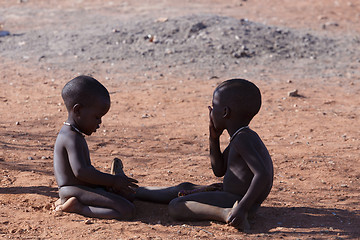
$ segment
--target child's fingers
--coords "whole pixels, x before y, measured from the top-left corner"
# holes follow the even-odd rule
[[[137,184],[131,183],[127,185],[134,188],[138,188],[139,186]]]
[[[127,176],[128,181],[135,183],[137,183],[139,182],[135,179],[128,177]]]

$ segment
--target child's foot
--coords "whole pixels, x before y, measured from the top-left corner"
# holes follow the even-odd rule
[[[114,158],[111,166],[111,174],[114,175],[120,174],[124,174],[123,169],[123,165],[122,161],[118,158]]]
[[[248,219],[248,213],[245,213],[245,219],[244,217],[243,225],[239,227],[239,229],[244,231],[246,230],[250,230],[250,225]],[[239,202],[240,201],[236,201],[233,206],[230,210],[227,215],[227,220],[232,211],[234,209],[238,206]]]
[[[77,213],[80,212],[80,211],[83,206],[76,198],[77,197],[72,197],[67,200],[66,200],[64,204],[62,204],[58,205],[55,209],[55,211],[57,211],[62,212],[60,211],[67,212],[73,212]]]
[[[54,205],[54,209],[56,209],[60,204],[61,206],[61,199],[60,198],[55,201],[53,207]]]

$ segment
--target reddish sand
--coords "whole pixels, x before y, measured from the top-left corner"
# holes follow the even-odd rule
[[[61,88],[74,74],[64,70],[48,71],[35,68],[36,62],[25,65],[5,58],[0,58],[0,102],[1,106],[0,139],[0,168],[2,172],[0,190],[0,237],[14,239],[218,239],[360,239],[359,195],[360,103],[359,61],[352,66],[355,74],[324,80],[316,79],[298,79],[290,81],[292,76],[268,75],[269,81],[250,79],[258,85],[263,95],[263,107],[250,125],[264,140],[274,161],[275,177],[272,191],[260,210],[250,231],[243,233],[223,223],[210,221],[200,222],[176,222],[168,216],[166,205],[135,201],[137,216],[132,222],[92,219],[74,214],[53,214],[52,205],[57,199],[58,194],[52,167],[53,146],[57,133],[66,117],[66,111],[60,96]],[[87,138],[93,163],[99,170],[109,172],[111,160],[116,156],[123,160],[125,172],[138,180],[141,185],[174,185],[184,181],[205,184],[221,181],[212,174],[208,156],[208,111],[214,87],[224,79],[188,78],[185,68],[183,75],[153,80],[134,70],[131,74],[115,76],[129,81],[117,81],[103,72],[93,75],[105,84],[111,93],[112,106],[98,132]],[[328,31],[334,34],[360,34],[360,6],[357,0],[339,1],[322,0],[314,1],[271,0],[225,1],[157,1],[128,1],[129,15],[148,14],[153,11],[155,16],[181,15],[202,11],[251,20],[268,24],[319,31]],[[79,8],[84,7],[106,12],[109,6],[101,1],[29,1],[22,3],[24,8]],[[18,3],[2,0],[0,6],[10,8]],[[289,97],[287,92],[297,89],[303,97]],[[225,135],[222,139],[222,147],[226,146],[228,140]],[[11,23],[5,22],[4,30],[10,30]],[[135,76],[138,81],[131,81]]]

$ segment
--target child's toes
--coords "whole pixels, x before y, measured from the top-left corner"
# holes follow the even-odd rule
[[[118,158],[114,158],[111,166],[111,173],[112,175],[123,174],[123,165],[122,161]]]

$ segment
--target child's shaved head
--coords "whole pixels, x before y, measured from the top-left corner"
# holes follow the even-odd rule
[[[110,103],[110,98],[109,93],[105,87],[98,81],[90,76],[86,76],[82,75],[75,78],[68,82],[64,87],[62,91],[62,97],[68,111],[72,109],[75,104],[80,104],[84,106],[92,103],[93,100],[97,97],[101,97],[106,100]]]
[[[213,94],[217,93],[220,98],[220,104],[226,106],[230,108],[232,113],[243,118],[249,122],[250,122],[255,115],[259,112],[261,105],[261,95],[260,91],[256,85],[251,82],[244,79],[231,79],[221,83],[215,90]]]

